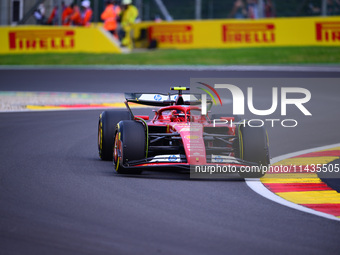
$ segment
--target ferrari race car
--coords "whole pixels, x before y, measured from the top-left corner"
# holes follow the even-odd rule
[[[252,166],[253,168],[248,167],[246,171],[237,171],[242,177],[255,178],[262,177],[269,165],[269,146],[266,132],[263,127],[250,127],[245,120],[241,120],[236,116],[228,116],[228,114],[215,114],[202,115],[200,95],[186,94],[182,91],[190,89],[185,87],[175,87],[170,90],[177,90],[178,93],[161,94],[149,93],[125,93],[125,104],[128,109],[104,111],[100,114],[98,126],[98,145],[99,155],[102,160],[112,160],[116,171],[120,174],[139,174],[146,169],[159,170],[163,168],[184,168],[189,170],[192,166],[220,165],[237,167],[239,169],[246,166]],[[131,103],[140,104],[157,107],[151,120],[146,116],[140,116],[134,115],[130,107]]]

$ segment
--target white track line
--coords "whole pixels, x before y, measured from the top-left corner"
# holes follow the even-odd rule
[[[334,216],[329,214],[317,211],[289,201],[282,198],[276,195],[264,186],[262,182],[258,179],[246,179],[246,184],[254,191],[260,195],[268,199],[278,203],[285,206],[301,211],[319,216],[325,218],[333,220],[340,221],[340,218]],[[308,149],[290,153],[276,157],[271,160],[271,163],[275,163],[285,159],[300,155],[317,151],[322,150],[329,149],[335,147],[339,147],[340,143],[336,144],[330,145]]]
[[[269,66],[249,65],[241,65],[219,66],[190,65],[122,65],[93,65],[91,66],[75,65],[24,65],[20,66],[0,65],[0,70],[66,70],[106,70],[113,71],[111,70],[134,71],[242,71],[257,71],[270,72],[274,71],[291,72],[340,72],[340,66],[336,65],[312,66],[304,65],[306,66],[297,66],[291,65],[287,66],[273,65]]]

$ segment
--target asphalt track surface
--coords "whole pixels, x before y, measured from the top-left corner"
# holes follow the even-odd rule
[[[218,181],[206,180],[190,180],[186,174],[145,172],[142,176],[120,176],[113,173],[112,163],[99,161],[96,145],[98,110],[85,111],[36,112],[24,113],[0,113],[0,254],[339,254],[340,223],[282,206],[266,199],[255,193],[240,179]],[[296,77],[310,78],[323,77],[340,77],[340,73],[276,72],[150,71],[108,71],[56,70],[2,71],[0,73],[0,91],[114,92],[151,91],[167,92],[169,85],[188,85],[190,77],[231,77],[236,78],[275,77],[279,78]],[[299,86],[307,88],[312,92],[312,101],[307,107],[313,114],[312,118],[303,117],[297,111],[295,118],[299,119],[299,126],[293,129],[279,128],[268,129],[272,156],[339,142],[339,88],[335,85],[312,83],[313,79]],[[268,100],[264,86],[259,88],[259,102]]]

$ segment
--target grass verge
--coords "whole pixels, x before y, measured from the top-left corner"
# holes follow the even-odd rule
[[[157,50],[138,52],[133,52],[130,54],[112,54],[64,53],[56,54],[52,53],[44,54],[12,54],[0,55],[0,65],[128,65],[222,65],[251,65],[262,64],[266,65],[275,64],[336,64],[340,63],[340,47],[267,47],[265,48],[220,49],[203,49],[181,50]]]

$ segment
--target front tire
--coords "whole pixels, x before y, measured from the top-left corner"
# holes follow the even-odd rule
[[[269,154],[269,145],[267,133],[263,127],[259,127],[241,126],[239,132],[240,156],[240,158],[245,160],[251,162],[257,163],[259,166],[258,171],[248,172],[240,172],[241,177],[246,178],[260,178],[264,176],[265,172],[268,168],[270,163]]]
[[[131,115],[129,111],[125,110],[119,110],[117,111],[103,111],[100,115],[98,125],[98,148],[100,159],[108,161],[112,161],[113,157],[112,158],[113,152],[113,145],[115,129],[118,122],[122,120],[132,120]]]
[[[144,126],[141,122],[135,121],[120,121],[117,125],[115,133],[114,145],[113,152],[113,161],[115,169],[119,174],[140,174],[142,171],[138,169],[130,168],[128,166],[130,162],[137,160],[141,160],[146,158],[146,135]]]

